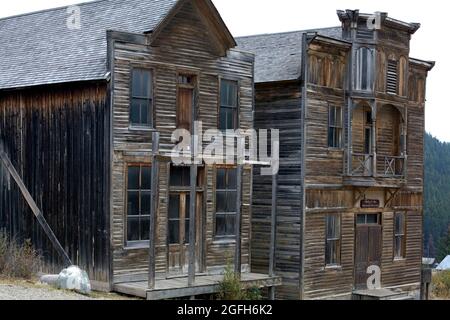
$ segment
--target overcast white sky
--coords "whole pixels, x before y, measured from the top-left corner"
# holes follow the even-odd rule
[[[428,81],[426,124],[427,130],[442,140],[450,142],[450,106],[446,98],[450,88],[446,87],[448,79],[446,75],[450,70],[450,60],[448,55],[450,47],[447,29],[448,17],[447,2],[442,0],[412,0],[406,1],[384,0],[315,0],[311,1],[291,0],[212,0],[218,9],[233,35],[238,36],[253,34],[279,32],[331,26],[336,26],[340,24],[336,14],[336,9],[359,9],[364,12],[372,12],[379,11],[388,12],[391,17],[409,22],[420,22],[423,26],[413,37],[412,41],[411,56],[422,59],[438,61],[436,67],[430,74]],[[15,0],[0,2],[0,17],[9,16],[59,6],[63,6],[81,2],[76,0]]]

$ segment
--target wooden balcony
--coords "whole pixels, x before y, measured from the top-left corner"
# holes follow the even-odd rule
[[[344,178],[344,185],[363,187],[380,187],[399,188],[406,183],[406,156],[395,156],[377,155],[376,157],[372,154],[364,154],[352,153],[349,163],[347,175]]]

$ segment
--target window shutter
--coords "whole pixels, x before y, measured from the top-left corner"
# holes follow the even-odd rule
[[[386,89],[387,87],[387,93],[396,94],[397,94],[398,82],[398,62],[394,60],[389,60],[388,62],[387,75],[387,84]]]

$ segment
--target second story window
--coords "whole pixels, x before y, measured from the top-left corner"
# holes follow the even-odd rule
[[[387,81],[386,85],[386,89],[387,93],[393,94],[397,94],[398,92],[398,62],[395,60],[390,60],[388,61],[387,72],[386,81]]]
[[[234,130],[238,128],[238,81],[221,80],[220,99],[219,125],[219,129],[224,131],[230,129]]]
[[[133,69],[132,72],[131,96],[130,117],[130,122],[131,126],[144,127],[153,127],[153,96],[152,73],[150,70],[142,69]]]
[[[374,51],[365,47],[363,47],[357,50],[356,59],[356,68],[354,72],[355,76],[355,89],[363,91],[372,91],[374,86]]]
[[[342,148],[342,107],[329,106],[329,117],[328,140],[328,147],[333,148]]]
[[[364,153],[367,154],[372,154],[372,135],[373,131],[372,127],[373,125],[372,112],[370,111],[365,111],[364,113],[365,117],[364,136]]]
[[[341,225],[340,216],[336,214],[330,214],[326,216],[326,250],[325,257],[327,266],[336,266],[340,265],[341,237]]]
[[[192,126],[192,117],[194,105],[195,91],[195,76],[189,75],[178,75],[178,80],[177,109],[176,122],[177,129],[184,129],[190,131]]]

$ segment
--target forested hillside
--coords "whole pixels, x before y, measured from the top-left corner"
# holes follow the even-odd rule
[[[450,143],[442,143],[437,139],[428,134],[425,136],[425,197],[424,212],[425,216],[424,231],[424,255],[440,259],[444,256],[450,254],[449,240],[450,214]]]

